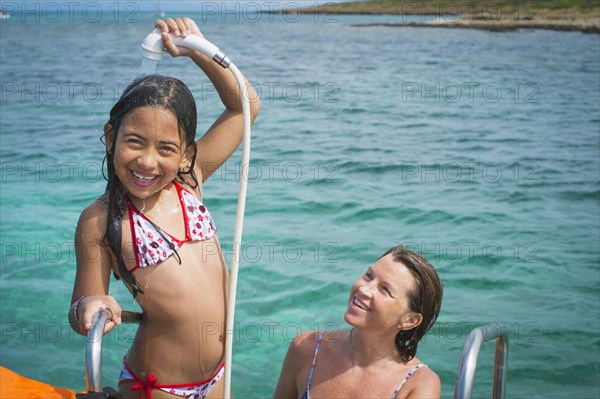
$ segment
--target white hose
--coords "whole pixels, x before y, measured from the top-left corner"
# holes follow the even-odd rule
[[[238,203],[234,235],[232,261],[230,273],[230,286],[226,326],[225,371],[225,377],[224,398],[228,399],[231,398],[231,387],[232,349],[234,334],[234,317],[237,287],[238,274],[245,209],[249,166],[251,129],[250,106],[248,94],[248,88],[241,73],[232,62],[229,67],[240,87],[242,96],[242,107],[244,124],[243,133],[243,139],[242,158],[240,172],[240,185],[238,197]]]

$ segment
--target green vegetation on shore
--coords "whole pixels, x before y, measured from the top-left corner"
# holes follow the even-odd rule
[[[528,1],[506,0],[482,0],[476,1],[466,0],[368,0],[359,2],[337,3],[330,3],[304,9],[301,12],[313,12],[337,14],[410,14],[421,15],[434,14],[455,15],[470,15],[477,19],[493,19],[500,20],[509,18],[513,20],[517,17],[524,20],[537,18],[542,19],[555,19],[600,18],[600,0],[542,0]]]

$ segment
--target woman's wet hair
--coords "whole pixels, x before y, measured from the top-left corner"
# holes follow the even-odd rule
[[[414,289],[408,293],[408,299],[410,311],[421,314],[423,319],[420,324],[412,329],[404,330],[400,330],[397,334],[395,340],[396,347],[403,362],[409,362],[416,354],[418,344],[427,331],[433,326],[438,316],[440,310],[443,292],[443,286],[435,269],[424,257],[401,246],[397,246],[388,250],[382,257],[382,258],[390,254],[393,260],[405,266],[411,273],[415,280]]]
[[[107,148],[105,159],[107,173],[105,177],[107,181],[106,193],[108,200],[107,222],[104,240],[115,256],[120,276],[130,288],[134,296],[139,292],[143,293],[142,289],[137,285],[135,277],[128,271],[122,253],[122,219],[126,209],[125,200],[126,193],[122,183],[116,174],[114,163],[114,157],[118,132],[123,122],[128,114],[138,108],[147,106],[170,111],[176,118],[180,135],[185,143],[186,150],[191,146],[193,150],[189,167],[178,172],[178,178],[184,182],[192,181],[191,187],[198,187],[198,181],[193,169],[197,151],[195,142],[197,119],[196,103],[190,91],[184,83],[175,78],[157,75],[150,75],[133,81],[124,91],[120,98],[110,111],[110,117],[107,124],[112,126],[111,133],[113,135],[111,149]],[[190,179],[184,179],[184,175],[189,175]],[[170,244],[170,240],[164,240]],[[160,232],[160,228],[155,229]]]

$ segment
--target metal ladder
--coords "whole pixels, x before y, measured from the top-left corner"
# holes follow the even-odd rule
[[[495,339],[496,341],[495,360],[492,399],[505,399],[507,359],[508,353],[508,332],[504,326],[497,324],[490,324],[472,330],[466,338],[461,357],[457,374],[454,397],[456,399],[471,399],[472,390],[477,360],[482,343]],[[103,391],[102,378],[102,345],[104,328],[107,320],[112,316],[110,310],[104,309],[95,314],[92,321],[92,327],[88,334],[85,363],[86,387],[87,393]],[[141,323],[142,313],[122,311],[122,321],[126,323]]]
[[[90,393],[95,392],[103,392],[102,377],[102,345],[105,325],[108,319],[112,317],[111,311],[107,309],[103,309],[96,313],[92,319],[92,327],[88,333],[86,348],[85,365],[86,387],[86,392]],[[140,323],[142,319],[142,313],[127,311],[123,311],[121,317],[123,323]]]
[[[508,330],[502,325],[494,323],[482,327],[476,328],[470,332],[465,341],[461,357],[457,374],[454,397],[456,399],[470,399],[472,394],[472,390],[478,356],[482,343],[495,339],[496,343],[492,395],[492,399],[504,399],[506,390],[506,377],[508,354]]]

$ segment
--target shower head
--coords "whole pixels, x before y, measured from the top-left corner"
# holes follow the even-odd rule
[[[155,61],[159,61],[165,53],[159,29],[154,29],[150,34],[146,36],[141,45],[142,49],[144,50],[143,57]]]
[[[184,38],[174,36],[170,36],[176,45],[199,51],[225,68],[229,67],[231,60],[212,43],[198,36],[191,35]],[[160,32],[158,29],[154,29],[144,40],[141,45],[141,46],[144,51],[143,57],[156,61],[160,60],[165,52],[162,41]]]

